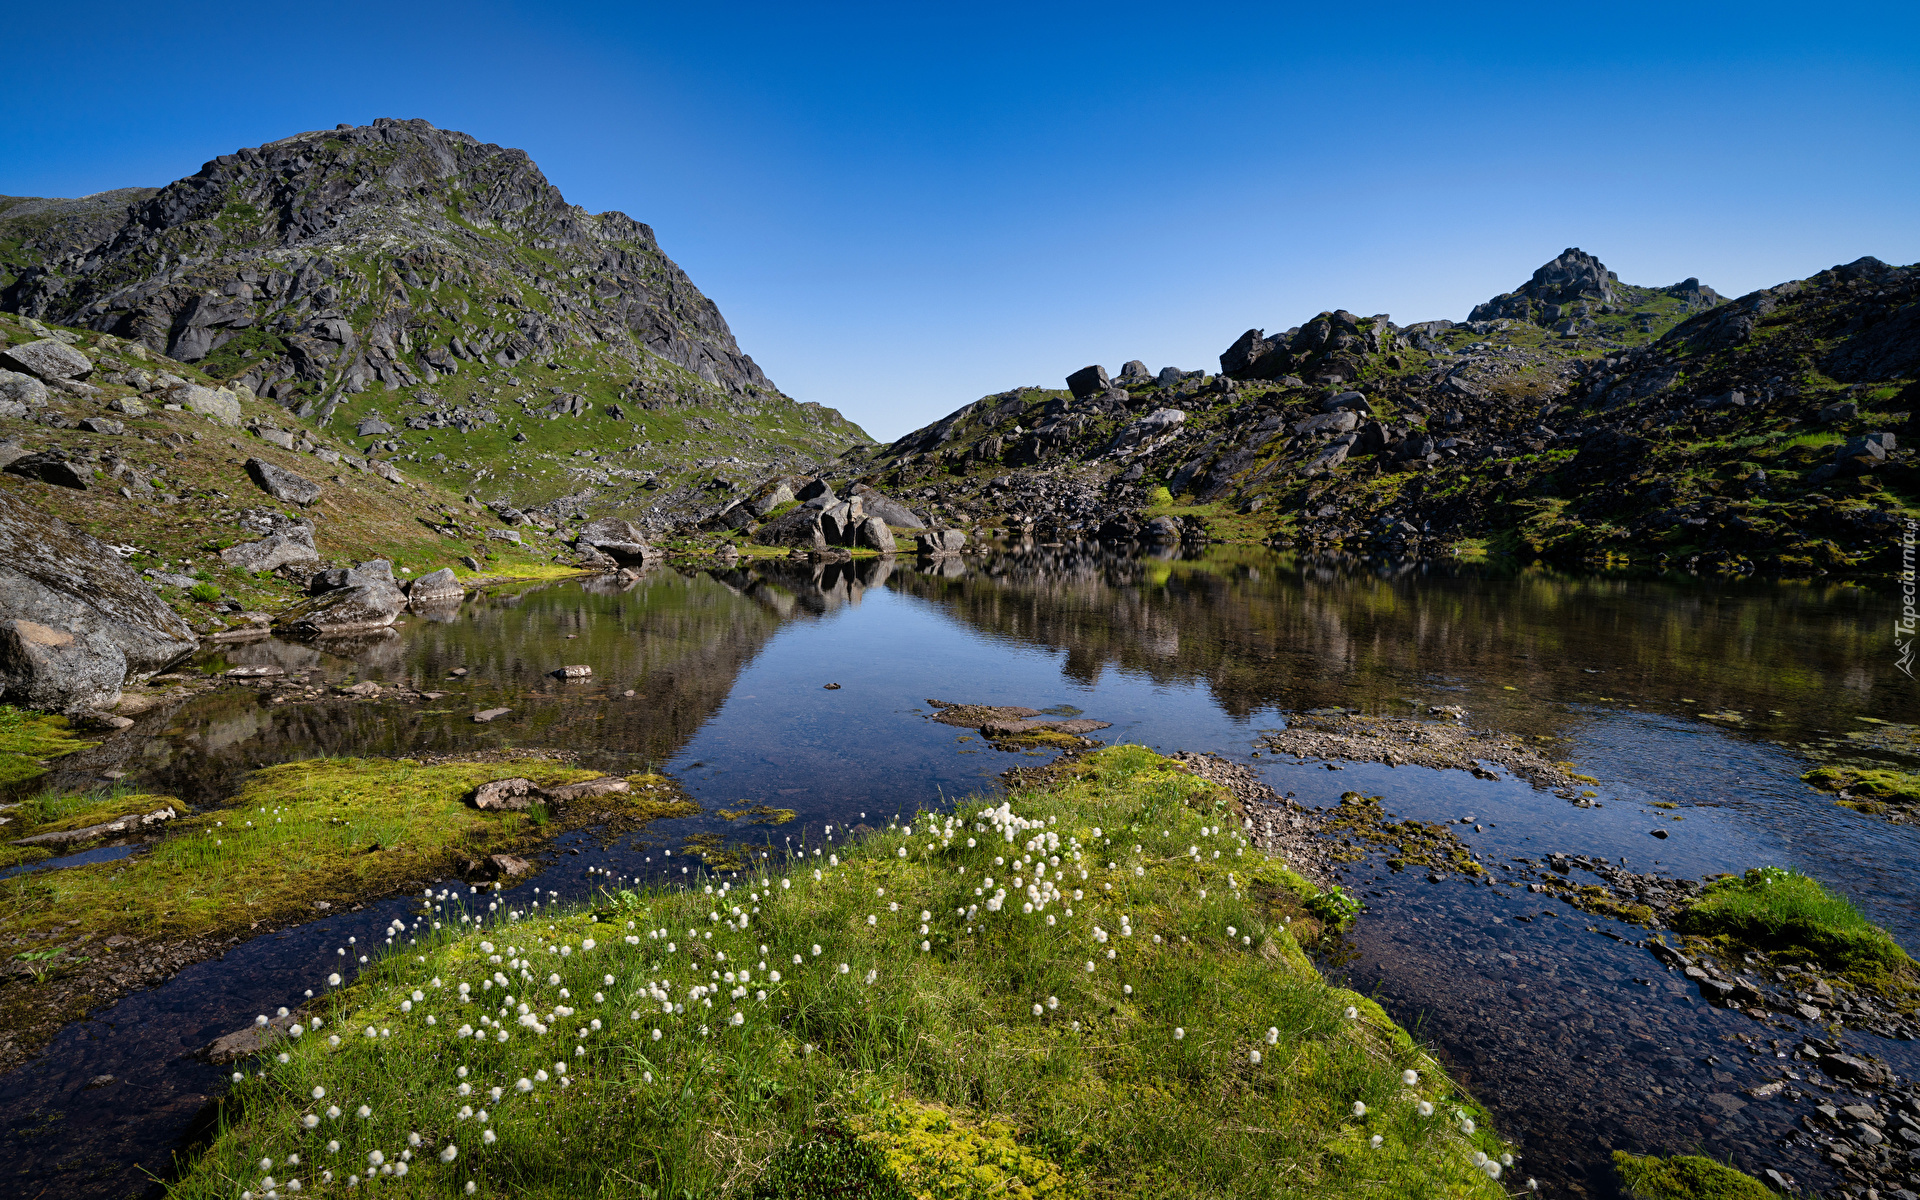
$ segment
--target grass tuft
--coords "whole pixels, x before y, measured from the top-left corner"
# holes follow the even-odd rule
[[[1680,914],[1675,926],[1684,933],[1727,938],[1733,942],[1793,958],[1808,960],[1880,992],[1909,990],[1916,976],[1915,963],[1885,930],[1873,924],[1846,898],[1827,891],[1819,882],[1800,872],[1774,867],[1750,869],[1744,876],[1726,876],[1709,885],[1702,898]]]
[[[1612,1157],[1628,1200],[1774,1200],[1776,1193],[1755,1179],[1731,1167],[1702,1156],[1644,1157],[1617,1150]]]

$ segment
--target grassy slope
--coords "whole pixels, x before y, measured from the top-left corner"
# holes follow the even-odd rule
[[[1062,783],[1010,797],[1011,811],[1032,824],[1005,840],[980,804],[962,806],[953,824],[927,814],[779,873],[766,867],[697,889],[619,893],[594,911],[550,911],[468,927],[446,895],[415,926],[421,944],[389,956],[327,1005],[326,1026],[237,1086],[228,1123],[172,1189],[182,1198],[265,1191],[264,1175],[334,1190],[381,1154],[389,1168],[422,1139],[404,1177],[382,1175],[381,1194],[521,1196],[807,1194],[805,1163],[827,1164],[834,1137],[859,1136],[916,1195],[1498,1196],[1504,1191],[1472,1157],[1501,1151],[1471,1104],[1373,1003],[1322,982],[1286,928],[1310,887],[1278,863],[1246,852],[1224,794],[1140,747],[1112,747],[1081,760]],[[1063,894],[1030,914],[1011,877],[1038,882],[1019,854],[1045,859]],[[996,888],[1011,893],[1002,911],[987,911]]]
[[[124,421],[127,433],[107,436],[0,417],[0,437],[37,451],[55,443],[70,452],[91,450],[96,471],[91,488],[81,491],[0,474],[1,486],[92,535],[147,551],[130,560],[136,568],[165,566],[183,573],[204,570],[207,580],[250,608],[280,608],[298,595],[299,587],[277,577],[257,578],[223,565],[217,549],[259,536],[234,523],[239,510],[268,508],[312,519],[321,557],[345,563],[383,556],[420,573],[451,565],[469,553],[488,559],[488,573],[521,576],[552,572],[555,544],[531,537],[525,547],[485,538],[486,531],[502,527],[491,513],[465,504],[461,497],[407,468],[403,485],[288,450],[192,413],[154,409],[147,418],[126,418],[105,408],[113,398],[134,395],[132,389],[102,384],[100,395],[87,400],[57,395],[51,405],[75,420],[96,414]],[[321,484],[324,495],[309,510],[279,503],[258,488],[243,469],[248,457],[269,461]],[[303,431],[318,445],[355,454],[355,445],[324,433],[268,401],[243,401],[246,419],[290,431]],[[127,364],[216,386],[218,381],[190,367],[151,355],[143,361],[121,353]],[[108,457],[127,463],[141,480],[153,480],[128,499],[119,493],[122,482],[99,469]],[[162,588],[159,594],[198,624],[213,615],[178,589]],[[0,313],[0,332],[17,344],[37,335]],[[99,334],[73,329],[90,358],[104,354]]]

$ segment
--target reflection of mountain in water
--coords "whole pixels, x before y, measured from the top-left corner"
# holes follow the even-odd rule
[[[1712,704],[1758,709],[1804,704],[1817,695],[1860,713],[1907,699],[1888,695],[1889,673],[1860,669],[1884,649],[1875,619],[1882,600],[1854,588],[1681,578],[1584,577],[1447,563],[1370,567],[1359,560],[1307,559],[1242,548],[1219,548],[1194,558],[1138,556],[1082,543],[1008,550],[968,565],[895,572],[892,587],[944,605],[979,629],[1066,652],[1065,675],[1091,685],[1108,666],[1139,673],[1168,685],[1204,680],[1225,710],[1238,717],[1271,705],[1292,709],[1331,705],[1400,707],[1468,679],[1516,686],[1507,728],[1549,728],[1541,697],[1571,698],[1601,685],[1649,687]]]
[[[719,709],[739,674],[783,622],[857,602],[863,589],[884,582],[890,563],[786,565],[684,575],[662,569],[623,586],[611,575],[474,595],[452,610],[414,616],[389,636],[305,645],[270,640],[225,649],[214,665],[270,664],[327,687],[355,680],[447,693],[439,699],[413,702],[341,700],[276,704],[264,693],[230,687],[205,695],[173,714],[166,739],[151,739],[146,748],[153,783],[190,799],[228,794],[234,774],[267,762],[323,755],[389,756],[512,747],[564,749],[582,753],[593,766],[630,771],[667,760]],[[563,683],[549,673],[568,663],[592,666],[592,679]],[[514,711],[489,725],[473,722],[471,713],[496,706]]]

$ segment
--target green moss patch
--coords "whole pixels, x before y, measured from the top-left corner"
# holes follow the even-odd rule
[[[10,784],[42,774],[48,769],[41,762],[93,747],[99,743],[83,740],[72,731],[65,717],[38,713],[0,704],[0,785]]]
[[[1914,993],[1920,983],[1920,969],[1884,929],[1869,922],[1850,901],[1827,891],[1817,880],[1795,871],[1767,866],[1750,870],[1742,876],[1727,876],[1709,885],[1701,899],[1678,914],[1673,925],[1682,932],[1712,938],[1723,937],[1738,945],[1759,949],[1784,958],[1815,963],[1827,971],[1842,974],[1857,985],[1896,999]]]
[[[426,877],[459,871],[469,862],[542,836],[533,813],[480,812],[463,801],[480,782],[519,775],[544,785],[580,781],[597,773],[541,760],[428,766],[409,760],[319,759],[268,767],[248,777],[233,805],[170,821],[152,850],[132,858],[0,880],[0,929],[33,939],[34,928],[56,918],[91,933],[181,937],[244,932],[263,922],[282,923],[311,916],[318,901],[345,905]],[[643,795],[636,800],[643,818],[665,805],[673,815],[685,815],[671,799],[654,801]],[[62,825],[98,814],[76,812],[58,819]],[[606,797],[595,803],[620,803],[625,797]]]
[[[1683,1155],[1666,1158],[1637,1156],[1617,1150],[1612,1157],[1624,1191],[1631,1200],[1774,1200],[1776,1193],[1752,1177],[1709,1158]]]
[[[1806,773],[1800,778],[1820,790],[1836,793],[1847,792],[1859,798],[1902,806],[1920,804],[1920,774],[1883,769],[1847,768],[1832,766],[1822,766]]]
[[[1478,1109],[1378,1006],[1319,977],[1268,897],[1300,878],[1253,849],[1217,801],[1219,790],[1140,746],[1087,753],[1038,786],[928,814],[784,865],[600,897],[598,909],[458,914],[457,891],[425,898],[413,945],[377,960],[356,985],[316,1006],[324,1024],[247,1069],[218,1134],[171,1187],[177,1199],[264,1192],[264,1174],[338,1189],[395,1162],[418,1134],[408,1173],[379,1176],[381,1195],[604,1195],[822,1197],[1318,1196],[1501,1197],[1502,1150]]]

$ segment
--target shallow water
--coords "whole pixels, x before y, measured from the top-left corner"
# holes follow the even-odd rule
[[[0,870],[0,879],[31,872],[60,869],[113,860],[127,856],[142,848],[137,845],[126,845],[101,847],[72,854],[18,865]]]
[[[143,789],[217,805],[255,765],[325,754],[435,753],[506,746],[568,748],[603,770],[667,769],[710,811],[744,801],[797,810],[791,825],[739,828],[711,815],[658,824],[607,849],[588,830],[559,839],[533,889],[579,898],[602,877],[693,871],[680,839],[711,830],[774,852],[790,837],[841,831],[994,786],[998,772],[1042,759],[995,751],[962,730],[924,720],[929,698],[1074,710],[1115,724],[1102,739],[1217,752],[1258,766],[1275,787],[1316,805],[1360,789],[1421,820],[1477,819],[1457,829],[1490,859],[1562,850],[1690,876],[1771,862],[1803,868],[1846,893],[1909,946],[1920,945],[1915,831],[1843,811],[1797,780],[1808,764],[1787,746],[1920,717],[1920,696],[1893,666],[1890,598],[1861,588],[1722,580],[1585,578],[1542,572],[1377,569],[1236,550],[1187,561],[1067,550],[1021,550],[931,569],[883,563],[650,576],[627,591],[600,579],[498,591],[372,642],[315,647],[266,642],[224,649],[204,666],[273,663],[322,685],[369,679],[447,693],[424,704],[338,700],[276,705],[245,687],[204,694],[66,762],[54,783],[85,787],[115,764]],[[1369,898],[1341,970],[1434,1045],[1487,1102],[1550,1193],[1603,1195],[1606,1151],[1707,1151],[1819,1181],[1818,1167],[1775,1148],[1786,1106],[1742,1102],[1760,1068],[1723,1036],[1764,1028],[1703,1004],[1642,950],[1587,931],[1608,924],[1520,892],[1389,876],[1357,863],[1348,886]],[[225,1073],[183,1055],[316,986],[348,935],[367,940],[411,902],[397,899],[258,939],[70,1026],[43,1058],[0,1081],[0,1176],[18,1179],[21,1194],[127,1195],[159,1171]],[[1465,704],[1473,724],[1568,739],[1559,752],[1599,779],[1600,806],[1586,810],[1513,781],[1357,763],[1340,772],[1251,755],[1261,730],[1282,726],[1287,711],[1332,705],[1400,714]],[[1853,1040],[1912,1072],[1911,1049],[1855,1034]],[[593,679],[562,684],[546,673],[569,662],[592,665]],[[1745,717],[1730,727],[1694,715],[1729,708]],[[515,710],[489,725],[469,718],[488,706]]]

